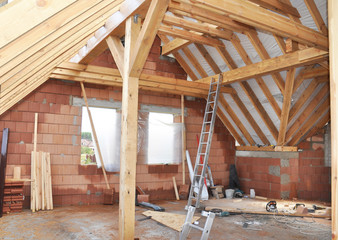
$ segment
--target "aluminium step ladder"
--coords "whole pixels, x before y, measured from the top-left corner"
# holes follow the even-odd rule
[[[192,181],[187,205],[186,210],[193,205],[193,199],[195,202],[195,207],[198,208],[200,207],[200,203],[202,190],[207,169],[208,169],[208,162],[210,149],[216,116],[219,95],[221,84],[223,78],[222,74],[220,74],[217,82],[213,77],[210,83],[209,92],[207,99],[202,127],[196,159],[194,170],[193,183]],[[198,188],[197,193],[195,192],[195,188]]]

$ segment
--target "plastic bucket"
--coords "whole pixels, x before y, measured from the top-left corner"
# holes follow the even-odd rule
[[[232,189],[226,189],[225,192],[227,200],[228,199],[232,199],[234,194],[234,190]]]

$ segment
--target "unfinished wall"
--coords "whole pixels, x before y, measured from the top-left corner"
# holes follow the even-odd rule
[[[82,111],[81,107],[72,105],[72,97],[81,97],[81,89],[79,83],[53,80],[49,80],[28,96],[0,117],[0,132],[5,127],[10,128],[8,155],[8,163],[6,173],[8,177],[12,176],[14,166],[20,166],[22,170],[22,178],[30,178],[30,154],[33,148],[34,113],[39,113],[38,136],[38,150],[51,152],[53,196],[54,205],[85,204],[103,203],[103,196],[102,192],[105,186],[102,170],[95,167],[97,166],[80,165],[81,141],[81,121]],[[182,165],[152,165],[140,164],[141,160],[137,166],[137,184],[150,194],[150,199],[175,199],[172,178],[175,175],[178,184],[182,184]],[[215,183],[226,185],[228,181],[228,163],[234,162],[234,140],[220,121],[217,119],[209,163],[213,172]],[[185,102],[186,111],[187,147],[190,152],[192,160],[194,161],[197,149],[196,134],[200,134],[205,103],[202,98]],[[157,38],[148,58],[145,69],[147,73],[180,78],[186,78],[186,75],[176,62],[171,62],[167,60],[159,59],[160,50]],[[140,91],[139,98],[140,104],[169,107],[180,108],[180,96],[146,91]],[[90,85],[85,85],[88,99],[121,101],[121,88]],[[98,65],[113,67],[114,63],[109,52],[105,52],[94,63]],[[108,173],[109,183],[119,192],[119,173]],[[25,197],[25,207],[29,206],[30,186],[27,182],[24,189]],[[186,178],[189,184],[188,172]]]
[[[236,165],[242,188],[248,194],[250,188],[254,188],[257,195],[273,198],[282,198],[289,199],[296,198],[308,200],[315,200],[330,201],[331,195],[330,174],[331,168],[326,166],[324,162],[325,157],[324,154],[324,134],[320,133],[317,135],[309,138],[299,144],[299,148],[304,151],[294,153],[258,152],[236,152]]]

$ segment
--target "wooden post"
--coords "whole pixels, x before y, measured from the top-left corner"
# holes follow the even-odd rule
[[[338,167],[337,163],[338,153],[337,151],[338,147],[338,138],[337,140],[338,128],[337,124],[338,118],[337,113],[338,101],[337,97],[338,93],[338,70],[337,66],[338,62],[338,35],[337,31],[338,25],[338,0],[328,0],[328,16],[329,38],[329,43],[330,81],[331,119],[331,191],[332,221],[332,239],[337,239],[337,235],[338,221],[337,217],[338,213],[338,209],[337,188],[338,188],[337,181],[337,173]]]
[[[172,177],[173,181],[174,188],[176,199],[176,200],[180,200],[178,191],[175,177],[174,176]]]
[[[84,86],[83,82],[81,82],[81,87],[83,94],[85,102],[87,109],[90,122],[92,130],[95,143],[96,143],[97,149],[101,164],[103,173],[105,180],[107,188],[107,189],[111,189],[110,188],[107,177],[103,160],[99,144],[97,137],[96,131],[94,125],[91,113],[89,108],[88,103]]]
[[[137,130],[138,108],[138,89],[139,79],[134,77],[129,77],[130,67],[131,53],[140,28],[140,24],[133,21],[135,20],[131,17],[126,20],[125,46],[124,59],[124,69],[122,74],[123,78],[122,103],[122,118],[121,127],[122,131],[121,140],[120,171],[120,189],[119,193],[120,197],[119,206],[119,239],[134,239],[135,227],[135,200],[136,178],[137,145]]]
[[[182,184],[185,185],[185,160],[186,142],[186,132],[184,118],[184,95],[181,95],[181,113],[182,131]]]

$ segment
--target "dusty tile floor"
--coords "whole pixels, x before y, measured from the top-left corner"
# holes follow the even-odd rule
[[[28,209],[20,213],[5,215],[0,220],[0,239],[111,239],[118,239],[118,205],[109,206],[99,205],[93,206],[78,206],[60,207],[56,208],[52,211],[41,211],[37,213],[31,213]],[[209,238],[217,240],[225,239],[229,240],[248,239],[331,239],[330,224],[330,220],[317,219],[313,219],[293,218],[274,218],[274,216],[254,215],[235,215],[227,217],[216,217]],[[140,221],[145,218],[141,213],[147,209],[136,207],[136,237],[140,239],[149,239],[153,240],[162,239],[178,239],[179,235],[178,232],[151,219]],[[162,201],[156,203],[165,208],[167,212],[171,212],[185,214],[184,208],[186,201]],[[199,231],[193,229],[189,235],[189,239],[198,239],[201,235]],[[203,216],[199,222],[202,226],[206,222]]]

